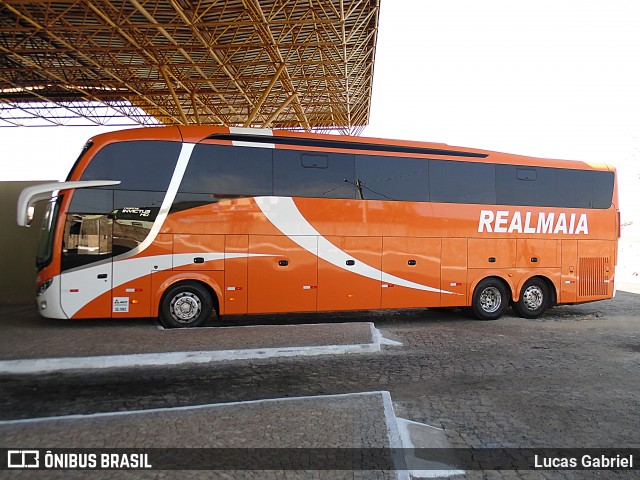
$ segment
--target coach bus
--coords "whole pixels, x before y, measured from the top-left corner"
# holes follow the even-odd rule
[[[510,305],[521,317],[538,318],[550,305],[589,302],[613,297],[620,223],[615,172],[611,165],[533,158],[439,144],[240,128],[188,126],[133,129],[96,136],[87,143],[66,181],[25,188],[18,202],[18,224],[28,225],[35,201],[49,200],[37,256],[37,305],[41,314],[52,318],[157,317],[167,327],[200,327],[213,315],[442,307],[469,307],[480,320],[498,319]]]

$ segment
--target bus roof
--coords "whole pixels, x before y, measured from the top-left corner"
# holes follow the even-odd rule
[[[280,146],[293,149],[311,148],[315,150],[344,151],[369,155],[419,157],[436,159],[486,162],[562,168],[612,171],[616,168],[603,162],[588,162],[572,160],[548,159],[450,145],[442,143],[323,134],[278,130],[215,126],[171,126],[167,127],[147,127],[123,130],[102,134],[92,138],[95,143],[106,144],[122,141],[141,140],[169,140],[196,143],[200,142],[271,147]]]

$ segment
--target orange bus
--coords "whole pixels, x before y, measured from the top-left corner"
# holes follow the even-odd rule
[[[50,199],[37,256],[37,305],[42,315],[55,318],[158,317],[165,327],[198,327],[214,315],[438,307],[470,307],[479,319],[498,319],[510,305],[522,317],[537,318],[552,304],[570,304],[611,298],[614,294],[614,271],[620,227],[615,170],[609,165],[533,158],[440,144],[238,128],[189,126],[134,129],[96,136],[87,143],[65,182],[39,185],[23,190],[18,203],[18,224],[28,225],[35,201]]]

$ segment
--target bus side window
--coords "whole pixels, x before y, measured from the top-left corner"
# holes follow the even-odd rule
[[[496,185],[497,203],[503,205],[521,205],[578,208],[596,208],[605,209],[610,207],[613,193],[614,177],[613,172],[590,171],[573,169],[538,167],[523,167],[515,165],[496,165]]]
[[[301,156],[301,163],[304,168],[328,168],[329,162],[328,155],[324,154],[304,154],[304,152]]]
[[[220,198],[234,198],[261,195],[272,195],[272,150],[264,148],[242,147],[206,144],[200,144],[195,147],[178,191],[179,193],[206,194],[216,195]]]
[[[425,202],[429,200],[428,184],[429,168],[429,160],[416,158],[366,155],[356,155],[356,178],[362,182],[362,195],[364,200],[372,200],[420,201]]]
[[[558,169],[558,203],[563,206],[577,208],[610,208],[613,191],[614,176],[613,172],[587,171],[580,170]]]
[[[200,144],[195,147],[171,208],[171,213],[193,208],[227,199],[267,195],[272,195],[272,150],[265,148],[241,147],[211,144]]]
[[[293,196],[319,198],[341,198],[352,199],[356,198],[354,163],[354,155],[338,153],[324,153],[319,154],[294,150],[274,149],[273,177],[274,195],[279,196]]]
[[[557,188],[557,169],[538,167],[522,167],[515,165],[496,165],[496,196],[497,204],[502,205],[560,206],[556,205],[558,196]]]
[[[112,247],[114,256],[125,253],[141,244],[149,233],[157,217],[164,198],[165,192],[138,191],[116,190],[114,194],[114,209],[111,216],[113,220],[113,234]]]
[[[464,162],[440,160],[430,160],[429,182],[430,200],[434,202],[455,203],[483,204],[496,205],[496,166],[492,164],[471,162]]]

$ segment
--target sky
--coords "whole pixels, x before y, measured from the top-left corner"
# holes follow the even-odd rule
[[[364,130],[363,136],[430,141],[535,156],[611,163],[618,166],[621,192],[630,205],[640,201],[640,87],[640,2],[636,0],[381,0],[370,125]],[[63,180],[85,141],[93,135],[118,128],[80,127],[0,128],[1,180]]]

